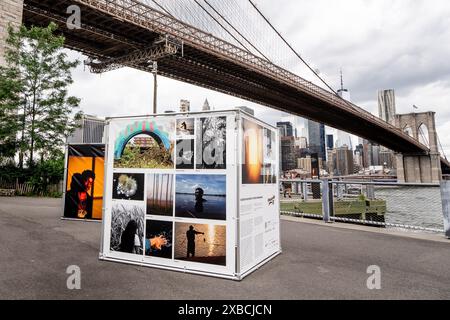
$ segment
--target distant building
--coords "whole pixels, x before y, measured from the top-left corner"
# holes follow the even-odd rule
[[[281,167],[282,171],[286,171],[295,169],[297,165],[296,158],[297,160],[296,153],[296,138],[292,136],[282,136],[280,137],[281,143]]]
[[[354,163],[358,168],[359,169],[363,169],[363,161],[361,151],[357,150],[355,150],[354,153]]]
[[[283,137],[294,137],[294,128],[291,122],[277,122],[276,126],[279,128],[280,136]]]
[[[190,101],[186,100],[180,100],[180,112],[185,113],[190,112]]]
[[[336,140],[333,147],[338,148],[346,146],[351,150],[353,150],[352,142],[350,134],[346,132],[341,130],[337,130],[336,139]],[[337,92],[338,95],[344,100],[351,102],[351,95],[349,90],[345,88],[344,89],[343,75],[341,70],[341,87]]]
[[[146,136],[148,137],[135,137],[133,140],[134,145],[139,147],[142,148],[147,148],[152,146],[156,143],[154,139],[150,137]]]
[[[103,136],[104,138],[105,119],[94,116],[88,115],[83,115],[83,117],[79,120],[78,125],[79,125],[71,135],[67,139],[67,143],[72,144],[100,144],[104,143]]]
[[[335,148],[336,166],[334,170],[335,175],[339,176],[343,176],[350,175],[354,173],[353,151],[346,147]]]
[[[357,164],[362,168],[366,167],[365,166],[364,157],[364,148],[363,144],[360,144],[356,146],[354,153],[355,159],[354,159],[356,164]]]
[[[373,144],[372,147],[372,166],[378,166],[382,165],[380,162],[380,156],[381,146],[377,144]]]
[[[393,125],[395,125],[396,104],[395,99],[395,92],[392,88],[388,90],[380,90],[378,93],[378,101],[379,117],[383,120]]]
[[[334,136],[332,134],[328,134],[327,136],[326,134],[326,141],[327,149],[329,150],[334,148]]]
[[[296,140],[296,147],[298,147],[300,149],[306,149],[308,147],[307,138],[305,137],[298,137]]]
[[[297,164],[298,169],[301,169],[307,172],[307,173],[311,173],[312,169],[312,160],[310,155],[307,156],[303,158],[299,158]]]
[[[235,108],[243,111],[249,114],[254,116],[254,110],[251,108],[244,106],[240,106]]]
[[[394,154],[391,150],[387,150],[382,148],[381,152],[380,150],[379,161],[379,165],[381,165],[386,169],[395,169],[396,167],[396,159]]]
[[[363,142],[362,147],[363,145],[363,154],[362,152],[363,160],[363,164],[364,168],[368,168],[373,165],[372,148],[372,143],[369,141],[364,139]]]
[[[363,158],[363,164],[364,168],[368,168],[371,166],[379,166],[380,164],[380,153],[382,148],[377,144],[371,142],[367,140],[363,140],[363,150],[362,154]]]
[[[325,125],[323,124],[308,120],[308,146],[312,154],[313,153],[317,153],[319,157],[324,160],[326,157],[325,134]]]
[[[211,109],[209,104],[208,99],[205,99],[205,101],[202,107],[202,111],[210,111]]]

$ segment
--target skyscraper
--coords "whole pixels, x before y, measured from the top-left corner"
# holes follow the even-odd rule
[[[333,149],[334,147],[334,136],[331,134],[327,134],[326,137],[327,145],[327,149]]]
[[[353,147],[352,144],[351,136],[350,134],[346,132],[341,130],[337,130],[337,135],[335,145],[336,148],[340,148],[346,146],[347,146],[351,151]],[[341,87],[337,92],[340,97],[345,100],[351,102],[351,97],[350,93],[348,89],[344,88],[343,75],[341,69]]]
[[[277,122],[276,126],[278,127],[280,131],[280,135],[283,137],[293,137],[294,135],[294,128],[291,122]]]
[[[202,111],[210,111],[211,109],[209,104],[208,99],[205,99],[205,101],[202,107]]]
[[[309,148],[312,153],[317,153],[322,160],[326,160],[326,155],[325,132],[325,125],[323,124],[308,120],[308,136]]]
[[[395,101],[395,92],[392,88],[388,90],[380,90],[378,93],[378,99],[379,117],[385,121],[393,125],[395,125],[396,104]]]
[[[395,126],[396,105],[395,100],[395,91],[392,89],[388,90],[380,90],[378,93],[378,97],[379,117],[383,120]],[[390,150],[382,146],[379,151],[379,155],[378,164],[383,165],[388,168],[395,168],[396,166],[394,159],[395,157],[394,153]]]
[[[190,101],[186,100],[180,100],[180,112],[184,113],[189,112],[190,112]]]

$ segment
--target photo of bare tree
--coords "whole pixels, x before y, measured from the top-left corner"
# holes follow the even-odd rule
[[[226,169],[226,117],[208,117],[206,118],[200,118],[197,122],[196,136],[197,134],[196,147],[197,152],[196,157],[196,169]]]

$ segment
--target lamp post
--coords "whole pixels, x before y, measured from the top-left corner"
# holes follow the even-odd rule
[[[153,114],[157,114],[157,72],[158,66],[157,61],[153,61],[152,70],[153,75],[154,79],[154,90],[153,101]]]

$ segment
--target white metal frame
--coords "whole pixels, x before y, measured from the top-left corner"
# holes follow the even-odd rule
[[[244,111],[234,110],[184,113],[174,113],[159,115],[150,115],[135,117],[108,118],[105,129],[105,173],[101,248],[99,258],[103,260],[164,269],[236,280],[240,280],[280,253],[281,249],[260,261],[250,269],[241,274],[239,262],[240,257],[239,242],[239,201],[241,156],[241,145],[242,133],[239,119],[241,115],[277,133],[276,129],[248,115]],[[172,221],[174,224],[178,222],[214,224],[226,226],[226,266],[192,262],[181,260],[175,260],[174,253],[170,259],[145,256],[145,249],[142,255],[133,255],[110,250],[111,222],[111,211],[114,203],[132,203],[125,200],[112,200],[112,175],[117,172],[140,173],[172,173],[175,180],[177,175],[193,174],[210,175],[226,175],[226,204],[227,220],[223,221],[171,217],[149,216],[145,211],[147,196],[144,192],[144,201],[140,202],[144,209],[144,221],[155,219],[162,221]],[[124,127],[128,123],[140,120],[156,118],[173,119],[194,118],[197,122],[199,118],[212,117],[222,117],[227,117],[226,156],[226,169],[220,170],[180,170],[175,169],[175,156],[173,169],[130,169],[114,168],[114,146],[116,135],[116,130],[114,126]],[[272,184],[276,190],[275,194],[278,194],[278,184]],[[176,142],[176,135],[173,136]]]

